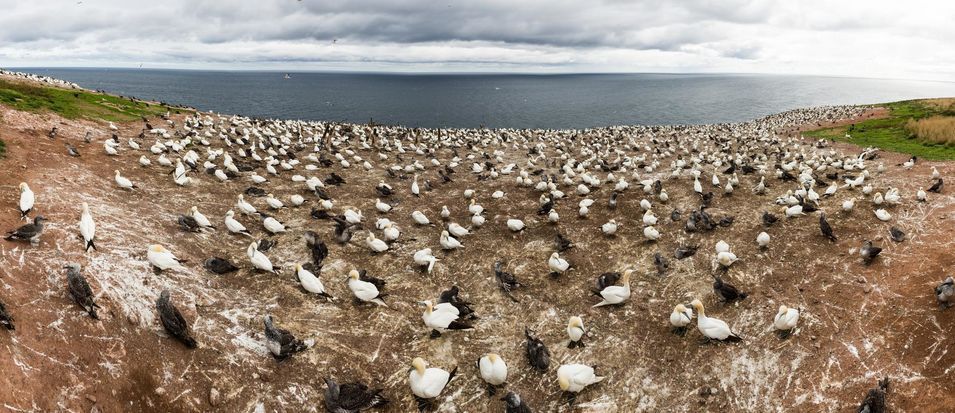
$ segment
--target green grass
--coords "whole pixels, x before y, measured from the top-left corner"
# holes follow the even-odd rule
[[[905,126],[908,121],[939,115],[955,115],[950,107],[932,104],[933,100],[910,100],[877,105],[873,105],[887,108],[889,112],[888,117],[862,121],[855,124],[815,130],[804,133],[804,135],[817,138],[833,139],[848,142],[864,147],[873,146],[884,150],[909,154],[932,160],[955,160],[955,145],[950,145],[921,141],[914,136]],[[850,138],[844,138],[848,132]]]
[[[17,110],[33,112],[54,112],[66,118],[73,119],[83,118],[87,119],[111,121],[126,121],[138,119],[142,116],[156,116],[166,112],[169,108],[161,105],[148,103],[105,94],[48,87],[0,79],[0,103]]]

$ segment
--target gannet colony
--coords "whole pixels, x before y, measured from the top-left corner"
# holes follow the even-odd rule
[[[11,148],[3,165],[4,240],[0,245],[0,350],[4,372],[0,401],[10,411],[389,411],[525,412],[578,411],[887,411],[888,406],[923,406],[909,411],[953,411],[953,303],[954,200],[945,184],[953,165],[801,136],[799,127],[852,121],[871,109],[840,106],[795,110],[744,123],[683,126],[619,126],[582,130],[438,129],[261,119],[188,111],[126,123],[100,123],[3,109],[3,134]]]

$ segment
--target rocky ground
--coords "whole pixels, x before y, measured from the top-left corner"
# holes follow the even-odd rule
[[[408,195],[409,180],[389,180],[400,192],[396,208],[387,215],[401,225],[402,237],[387,253],[372,256],[362,243],[363,231],[347,246],[332,242],[332,223],[308,217],[315,200],[274,213],[291,229],[268,256],[284,269],[280,276],[253,272],[244,253],[250,239],[219,232],[191,234],[178,230],[174,218],[196,204],[216,225],[250,182],[244,178],[222,183],[205,174],[194,187],[178,188],[161,166],[139,167],[137,160],[145,151],[124,150],[113,158],[103,153],[106,127],[97,123],[1,109],[0,136],[8,145],[0,166],[0,230],[19,226],[17,183],[27,181],[37,194],[37,212],[51,220],[39,246],[0,241],[0,298],[17,319],[16,331],[0,331],[0,404],[7,411],[322,411],[323,377],[362,381],[384,388],[392,413],[415,410],[406,379],[411,358],[421,356],[440,368],[459,367],[459,375],[441,397],[439,411],[503,411],[502,401],[487,396],[474,363],[484,352],[497,352],[510,364],[509,388],[521,394],[535,411],[632,412],[749,411],[852,411],[881,377],[891,377],[889,404],[897,412],[955,412],[955,310],[941,311],[934,301],[933,286],[955,271],[955,199],[950,188],[916,204],[914,191],[928,185],[932,166],[955,183],[955,163],[921,161],[908,171],[900,167],[906,155],[879,153],[887,172],[873,174],[878,188],[898,187],[906,201],[893,209],[891,223],[876,221],[868,200],[860,200],[851,214],[839,211],[842,200],[859,192],[842,191],[824,207],[839,239],[833,245],[820,236],[816,216],[786,220],[766,230],[774,239],[769,249],[761,252],[754,243],[764,209],[780,214],[773,195],[757,196],[748,191],[756,182],[748,175],[735,195],[716,198],[710,214],[736,216],[734,225],[704,234],[688,234],[666,219],[670,206],[658,212],[664,237],[651,245],[642,236],[639,187],[624,193],[615,212],[598,203],[588,219],[576,219],[576,196],[557,207],[562,219],[557,228],[534,214],[539,192],[515,186],[512,178],[480,183],[462,169],[453,183],[439,185],[435,174],[423,174],[435,185],[418,200]],[[451,332],[431,341],[416,301],[432,298],[456,283],[481,316],[472,332]],[[464,240],[465,250],[437,253],[437,230],[411,224],[409,213],[419,208],[436,222],[442,204],[450,207],[455,222],[469,221],[463,190],[476,188],[489,223]],[[695,328],[683,337],[672,334],[666,320],[675,303],[702,298],[710,315],[725,320],[745,338],[738,344],[704,344]],[[301,233],[315,230],[326,238],[331,253],[320,276],[336,300],[329,302],[304,293],[289,268],[308,257]],[[364,172],[335,166],[319,171],[322,177],[335,170],[348,182],[329,191],[339,208],[353,205],[374,221],[375,186],[385,171]],[[720,305],[712,294],[712,249],[722,238],[740,258],[725,277],[751,295],[736,305]],[[599,300],[588,292],[599,272],[636,268],[632,301],[621,307],[590,308]],[[154,303],[162,288],[169,288],[201,345],[192,351],[167,336],[156,317]],[[555,366],[569,361],[595,365],[608,380],[582,392],[573,409],[560,397]],[[389,308],[355,305],[343,280],[350,268],[362,268],[388,281]],[[288,360],[277,363],[265,350],[261,319],[266,314],[314,346]],[[90,319],[67,297],[64,264],[80,262],[102,308],[100,321]],[[530,369],[523,353],[523,328],[535,329],[553,353],[552,371],[542,375]],[[557,229],[577,244],[566,256],[576,269],[556,280],[548,277],[546,264]],[[153,273],[145,259],[147,244],[162,243],[187,262],[187,271]],[[802,309],[799,329],[783,341],[771,331],[772,317],[780,303]],[[83,253],[77,227],[81,202],[88,202],[96,220],[98,252]],[[491,267],[498,258],[527,285],[510,300],[497,289]],[[586,348],[567,350],[566,319],[580,314],[589,330]],[[215,254],[247,267],[224,277],[202,270],[201,261]],[[691,180],[666,181],[671,206],[695,203]],[[432,275],[421,273],[411,260],[412,252],[431,245],[440,259]],[[875,263],[864,267],[856,250],[866,238],[886,249]],[[284,174],[269,186],[280,199],[302,190]],[[118,169],[141,188],[130,192],[115,188],[112,171]],[[700,253],[683,261],[672,258],[675,247],[688,244],[701,245]],[[654,251],[670,257],[671,267],[662,277],[652,268]],[[614,238],[603,235],[598,227],[612,217],[624,224]],[[503,222],[518,216],[529,225],[520,235],[509,232]],[[897,244],[887,238],[890,224],[906,230],[909,239]],[[137,136],[142,123],[119,124],[121,137]],[[81,158],[67,156],[64,140],[80,148]],[[253,219],[240,218],[259,237],[262,226]],[[81,142],[87,130],[96,131],[94,144]],[[55,124],[61,135],[52,141],[45,134]],[[861,149],[839,144],[838,150],[855,155]],[[489,197],[496,188],[507,192],[502,200]],[[609,186],[594,194],[605,200]]]

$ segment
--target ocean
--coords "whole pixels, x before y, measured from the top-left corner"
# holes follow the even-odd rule
[[[381,123],[420,127],[582,128],[628,124],[694,124],[744,121],[795,108],[823,105],[875,103],[915,98],[955,96],[955,82],[946,82],[776,75],[714,74],[567,74],[553,75],[493,74],[293,73],[254,71],[193,71],[189,70],[20,68],[16,69],[73,81],[84,87],[139,98],[187,105],[203,110],[265,118],[273,118]]]

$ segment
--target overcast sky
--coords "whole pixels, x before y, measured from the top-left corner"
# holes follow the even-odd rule
[[[153,0],[148,2],[125,0],[0,0],[0,67],[33,66],[96,66],[227,69],[518,72],[741,72],[813,74],[955,80],[955,1],[703,0],[289,0]]]

